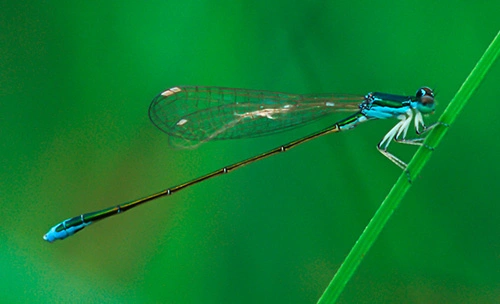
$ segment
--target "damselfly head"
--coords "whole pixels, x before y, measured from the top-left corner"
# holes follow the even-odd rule
[[[434,99],[434,93],[432,89],[428,87],[422,87],[417,90],[416,95],[417,98],[419,102],[419,105],[418,110],[425,114],[433,112],[435,108]]]
[[[433,103],[434,101],[434,93],[432,89],[428,87],[423,87],[419,89],[418,89],[416,93],[416,97],[420,99],[420,101],[424,104]]]

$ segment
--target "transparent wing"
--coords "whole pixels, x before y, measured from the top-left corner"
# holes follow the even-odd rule
[[[176,138],[175,145],[185,147],[193,147],[205,142],[213,140],[255,137],[283,131],[296,126],[306,124],[333,112],[354,112],[359,110],[359,104],[364,100],[363,96],[353,95],[325,94],[304,95],[255,90],[215,87],[186,86],[184,87],[175,87],[165,91],[155,97],[150,106],[149,113],[150,119],[159,129]]]

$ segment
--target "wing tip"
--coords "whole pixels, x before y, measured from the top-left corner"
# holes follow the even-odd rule
[[[180,89],[182,88],[176,87],[172,87],[174,88],[171,88],[165,91],[160,94],[161,95],[165,97],[167,97],[171,95],[175,94],[183,90]]]

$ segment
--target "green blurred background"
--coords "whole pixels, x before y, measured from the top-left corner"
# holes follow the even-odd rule
[[[369,90],[411,95],[420,86],[429,85],[437,92],[438,110],[427,122],[436,120],[498,31],[499,1],[328,1],[167,1],[88,3],[84,1],[3,1],[0,13],[1,34],[0,57],[1,143],[0,301],[5,303],[42,302],[62,303],[315,303],[401,171],[374,149],[376,144],[395,121],[375,121],[349,132],[323,137],[282,155],[268,159],[87,228],[72,238],[49,245],[41,236],[60,220],[154,193],[312,132],[342,117],[342,115],[289,132],[262,138],[207,143],[195,150],[172,150],[167,136],[150,124],[147,113],[151,99],[164,89],[178,85],[214,85],[302,93],[333,92],[366,94]],[[499,95],[500,65],[496,63],[427,165],[342,294],[340,303],[491,303],[500,301],[499,184],[499,120],[495,113]],[[391,144],[391,150],[408,161],[416,148]]]

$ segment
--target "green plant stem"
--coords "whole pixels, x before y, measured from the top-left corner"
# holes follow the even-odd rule
[[[319,300],[318,304],[335,303],[347,283],[372,245],[410,187],[407,172],[404,172],[396,182],[362,233],[330,283]],[[408,166],[408,170],[411,174],[411,179],[419,175],[422,169],[429,159],[432,151],[429,147],[437,147],[441,140],[448,130],[448,126],[452,124],[471,96],[477,88],[500,53],[500,30],[458,91],[438,121],[442,123],[431,130],[425,141],[426,146],[421,146],[411,160]]]

